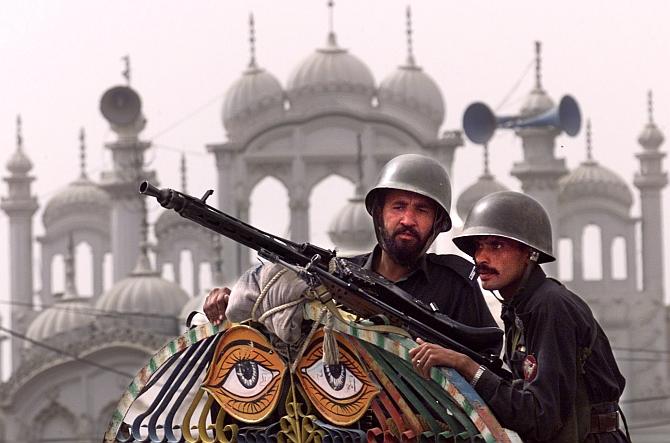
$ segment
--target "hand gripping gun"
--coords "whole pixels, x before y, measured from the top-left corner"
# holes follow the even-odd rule
[[[163,208],[175,210],[183,217],[241,244],[257,251],[260,257],[296,270],[313,285],[323,285],[334,300],[346,310],[363,319],[384,316],[390,324],[407,330],[411,335],[456,351],[466,355],[504,378],[511,378],[509,372],[501,367],[501,361],[498,356],[476,351],[495,348],[502,338],[503,331],[496,327],[476,328],[459,323],[413,297],[382,276],[364,269],[345,259],[336,257],[335,252],[307,243],[299,244],[263,231],[208,205],[205,200],[214,192],[209,189],[201,199],[169,188],[159,189],[145,181],[140,184],[139,193],[155,198]]]

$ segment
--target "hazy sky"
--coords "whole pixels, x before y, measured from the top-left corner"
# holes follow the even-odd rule
[[[154,143],[147,156],[164,186],[179,187],[179,152],[187,152],[189,193],[198,194],[215,184],[214,162],[204,145],[225,141],[220,112],[225,91],[244,69],[249,59],[248,14],[255,13],[257,62],[284,83],[295,66],[325,42],[328,24],[326,1],[211,1],[67,0],[0,1],[0,77],[0,164],[3,178],[8,174],[4,166],[16,146],[16,114],[22,114],[25,151],[34,163],[34,192],[43,206],[54,193],[78,176],[78,132],[83,126],[87,134],[89,176],[95,179],[112,164],[103,144],[116,139],[98,110],[99,99],[107,88],[123,83],[121,56],[131,55],[132,86],[140,93],[148,124],[141,137]],[[367,63],[378,82],[404,62],[406,53],[405,7],[412,5],[415,59],[442,89],[447,111],[443,129],[459,129],[465,106],[481,99],[502,114],[516,114],[533,83],[534,40],[543,43],[542,84],[556,103],[566,92],[574,96],[593,125],[593,152],[596,159],[631,182],[638,163],[633,154],[641,150],[636,140],[647,119],[647,90],[654,90],[654,120],[667,136],[670,119],[670,3],[666,1],[513,1],[454,1],[336,0],[333,23],[340,45]],[[521,160],[520,140],[509,132],[498,131],[491,144],[491,171],[512,189],[519,189],[518,181],[508,175],[512,162]],[[457,151],[453,179],[455,196],[481,173],[481,147],[469,144]],[[577,138],[559,137],[557,151],[572,169],[585,158],[584,131]],[[7,216],[0,213],[0,275],[8,275]],[[338,194],[327,207],[316,207],[326,219],[348,196],[335,189],[320,190]],[[0,281],[0,299],[8,300],[8,279]],[[41,211],[34,223],[34,234],[42,234]],[[670,190],[663,195],[666,220],[670,204]],[[287,226],[262,225],[282,235]],[[324,231],[326,222],[315,222],[315,230]],[[639,213],[636,189],[635,196],[634,216]],[[322,233],[312,240],[326,243]],[[666,283],[670,273],[666,255]],[[7,193],[4,182],[0,196]],[[155,207],[152,219],[160,213]]]

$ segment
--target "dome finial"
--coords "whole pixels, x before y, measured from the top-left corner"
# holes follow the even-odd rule
[[[65,299],[78,297],[75,280],[74,253],[74,242],[72,233],[70,233],[68,237],[67,250],[64,258],[65,270],[65,289],[63,297]]]
[[[647,104],[648,110],[649,124],[653,124],[654,123],[653,116],[653,95],[652,90],[649,90],[648,93]]]
[[[257,68],[256,59],[256,53],[255,42],[256,44],[255,35],[255,23],[253,13],[249,13],[249,32],[250,54],[250,59],[248,67],[251,68]]]
[[[185,193],[187,193],[187,181],[186,158],[184,153],[182,151],[181,158],[180,172],[181,174],[181,191]]]
[[[408,5],[406,8],[406,23],[407,45],[407,62],[406,62],[408,66],[415,66],[415,59],[413,54],[412,25],[411,11],[411,7]]]
[[[484,143],[483,148],[483,174],[484,176],[488,176],[490,175],[489,164],[489,152],[488,143]]]
[[[334,0],[328,0],[327,4],[328,8],[329,20],[329,29],[327,43],[328,47],[337,47],[337,43],[336,36],[334,30]]]
[[[87,179],[86,166],[86,156],[85,133],[85,129],[82,127],[80,130],[79,138],[80,144],[80,179]]]
[[[592,150],[592,139],[591,120],[587,118],[586,127],[586,143],[587,155],[587,159],[588,163],[593,161]]]
[[[16,140],[17,146],[15,151],[6,165],[7,170],[22,177],[32,169],[32,164],[24,152],[23,149],[22,120],[20,115],[17,115],[16,120],[17,129],[16,130]]]
[[[356,196],[363,196],[363,170],[362,147],[362,137],[359,132],[356,137],[357,141],[357,155],[358,177],[358,182],[356,186],[355,192]]]
[[[541,41],[535,41],[536,69],[536,81],[535,90],[542,90],[541,77]]]
[[[122,75],[126,80],[127,85],[129,86],[131,81],[131,74],[130,59],[129,55],[126,55],[121,58],[124,62],[124,70],[122,71]]]
[[[17,145],[17,149],[18,151],[22,151],[23,146],[22,127],[22,122],[20,114],[18,114],[16,119],[17,129],[16,135]]]

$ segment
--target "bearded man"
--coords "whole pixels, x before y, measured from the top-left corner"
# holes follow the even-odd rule
[[[485,302],[477,281],[477,274],[472,263],[459,256],[426,253],[439,233],[448,231],[452,225],[449,213],[451,202],[451,183],[446,169],[434,159],[418,154],[404,154],[394,158],[383,167],[375,186],[366,194],[366,208],[372,217],[378,244],[371,253],[351,258],[353,262],[365,268],[376,272],[413,296],[456,321],[474,327],[495,327],[496,323]]]

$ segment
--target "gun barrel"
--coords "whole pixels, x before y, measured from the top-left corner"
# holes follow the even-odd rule
[[[153,197],[157,200],[160,205],[168,209],[174,209],[178,212],[184,202],[184,198],[178,193],[169,188],[160,189],[150,183],[149,181],[145,180],[139,185],[139,193],[145,195]]]
[[[149,181],[145,180],[140,184],[139,189],[139,193],[147,195],[158,198],[160,195],[160,189],[153,185],[149,182]]]

